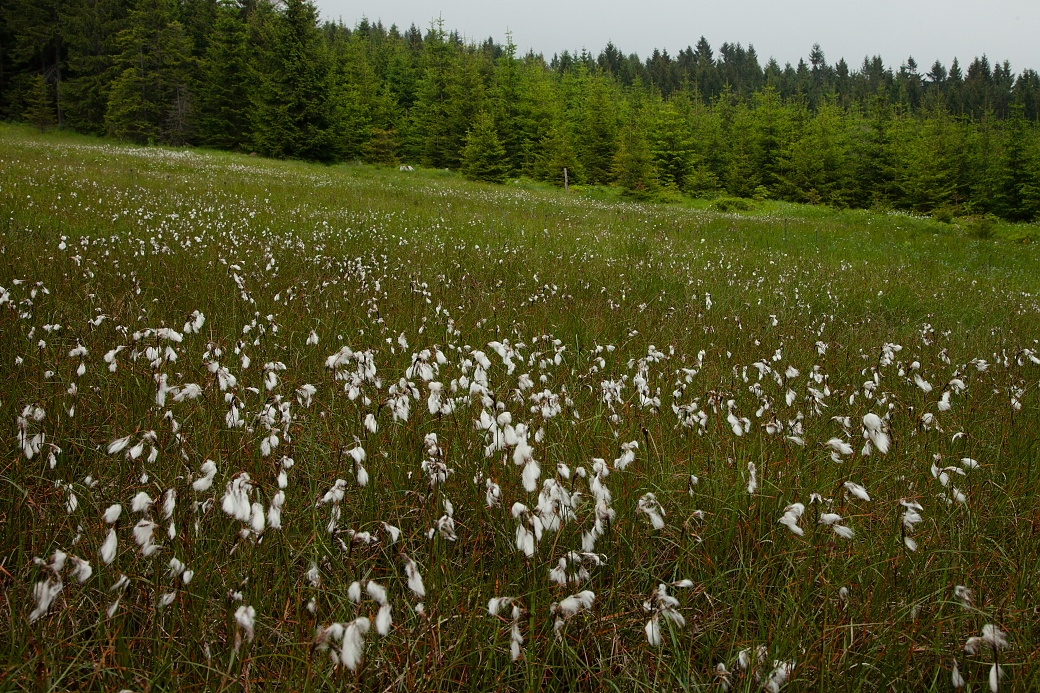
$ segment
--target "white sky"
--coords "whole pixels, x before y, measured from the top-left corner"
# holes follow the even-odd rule
[[[1040,0],[806,0],[786,3],[775,0],[598,0],[361,0],[314,0],[323,19],[341,19],[350,27],[363,17],[405,29],[413,23],[425,31],[436,16],[443,16],[446,31],[457,30],[467,38],[478,42],[490,36],[503,44],[506,31],[510,29],[521,54],[532,48],[547,58],[566,49],[576,52],[585,47],[596,56],[610,39],[625,53],[637,52],[644,60],[656,46],[674,55],[704,35],[716,52],[723,42],[753,44],[763,65],[771,55],[781,64],[807,58],[813,43],[819,42],[830,64],[844,56],[852,69],[859,68],[865,55],[881,55],[887,65],[896,68],[912,55],[923,73],[939,58],[947,67],[956,55],[964,68],[977,55],[987,54],[992,64],[1008,59],[1015,74],[1026,68],[1040,69]]]

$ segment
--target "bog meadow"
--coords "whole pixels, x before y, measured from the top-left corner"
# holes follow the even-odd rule
[[[427,29],[322,21],[312,0],[4,0],[0,19],[0,690],[101,691],[1037,691],[1040,671],[1040,74],[983,56],[943,65],[829,62],[819,44],[795,66],[760,60],[753,46],[707,43],[641,58],[609,43],[600,53],[523,54],[511,37],[474,43],[435,20]]]
[[[1036,245],[973,238],[953,226],[913,216],[765,203],[747,212],[605,200],[535,185],[473,183],[442,171],[316,165],[197,150],[128,146],[4,125],[0,130],[0,344],[3,459],[0,473],[3,687],[29,690],[805,690],[1028,690],[1040,685],[1038,662],[1040,310]]]

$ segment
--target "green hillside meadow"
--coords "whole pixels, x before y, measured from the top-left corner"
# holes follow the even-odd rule
[[[999,226],[993,235],[912,216],[760,202],[740,212],[722,203],[634,204],[603,188],[562,191],[526,181],[480,185],[443,171],[294,163],[199,150],[136,147],[0,124],[0,687],[5,690],[192,691],[321,690],[497,690],[731,691],[1034,690],[1040,687],[1040,256],[1033,226]]]

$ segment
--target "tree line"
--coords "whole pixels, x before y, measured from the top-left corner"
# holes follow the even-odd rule
[[[761,64],[753,47],[724,43],[716,54],[704,38],[673,57],[658,49],[644,61],[609,44],[598,54],[519,55],[514,41],[469,43],[436,21],[425,32],[413,26],[404,31],[364,20],[354,27],[320,20],[311,0],[4,0],[0,16],[0,114],[6,118],[144,143],[189,144],[324,162],[412,163],[460,170],[471,178],[501,182],[516,175],[561,183],[565,167],[573,183],[616,185],[635,197],[733,196],[953,214],[993,214],[1010,220],[1033,220],[1040,212],[1040,78],[1033,69],[1014,75],[1009,64],[976,57],[964,71],[956,59],[948,68],[938,61],[923,75],[912,57],[894,71],[875,56],[853,70],[842,60],[830,66],[818,45],[797,65]]]

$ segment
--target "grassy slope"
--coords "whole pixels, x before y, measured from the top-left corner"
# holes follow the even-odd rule
[[[992,621],[1009,632],[1013,648],[1000,654],[1012,688],[1038,686],[1036,625],[1038,558],[1037,381],[1040,371],[1020,350],[1037,348],[1040,253],[1035,246],[965,239],[940,223],[906,217],[769,205],[750,215],[728,215],[688,207],[623,204],[549,191],[469,184],[442,173],[303,165],[224,154],[131,148],[0,125],[1,285],[22,305],[0,307],[0,420],[4,422],[0,519],[5,608],[0,624],[7,662],[4,679],[19,687],[173,689],[253,685],[437,688],[683,688],[712,683],[716,662],[732,664],[740,648],[767,645],[770,658],[797,660],[792,687],[825,689],[946,688],[953,655],[975,687],[985,682],[990,657],[961,654],[964,640]],[[519,372],[571,400],[534,448],[544,472],[618,458],[620,442],[640,441],[636,463],[607,477],[618,519],[595,547],[608,558],[584,586],[598,594],[593,612],[573,619],[558,642],[547,611],[566,593],[547,582],[547,571],[592,523],[589,502],[529,560],[515,550],[510,504],[537,502],[520,487],[520,469],[483,456],[479,401],[460,405],[451,416],[430,416],[423,382],[408,422],[393,422],[383,402],[418,350],[438,345],[448,358],[438,379],[458,379],[473,348],[488,352],[491,395],[534,430],[540,418],[512,399]],[[238,376],[241,409],[252,418],[271,400],[262,383],[264,362],[286,363],[278,390],[287,401],[303,382],[319,386],[311,408],[294,405],[289,439],[268,459],[259,450],[260,431],[227,430],[225,400],[202,361],[209,341],[224,348],[220,361]],[[360,673],[336,671],[309,645],[316,625],[374,611],[346,600],[347,584],[376,578],[392,592],[396,627],[387,638],[372,638]],[[155,374],[126,332],[164,325],[179,328],[195,309],[207,315],[202,335],[186,336],[175,362],[159,366],[172,383],[203,383],[202,399],[169,406],[183,433],[179,444],[155,402]],[[219,512],[224,484],[243,469],[257,482],[256,500],[270,501],[280,455],[293,456],[283,531],[267,531],[260,543],[239,538],[240,523]],[[141,489],[155,497],[176,487],[178,536],[151,560],[133,550],[129,501]],[[58,548],[92,560],[95,575],[81,587],[70,578],[47,616],[30,625],[31,586],[47,574],[31,562]],[[642,605],[659,581],[694,580],[678,594],[687,623],[660,650],[646,647]],[[372,406],[348,399],[323,364],[341,346],[375,350],[382,387],[367,386]],[[403,528],[403,542],[343,546],[325,531],[329,508],[313,506],[339,476],[350,481],[339,528],[377,532],[383,520]],[[857,533],[851,542],[834,538],[810,506],[798,538],[776,523],[786,505],[819,492]],[[18,455],[15,419],[30,402],[46,409],[42,429],[61,450],[56,467]],[[486,599],[503,594],[521,598],[526,652],[520,664],[509,664],[508,625],[485,615]],[[894,449],[886,456],[860,457],[859,418],[889,410]],[[159,432],[161,456],[151,465],[104,452],[108,441],[151,428]],[[937,453],[946,465],[971,456],[982,468],[954,479],[967,503],[946,505],[928,467]],[[455,474],[433,493],[422,478],[423,436],[436,431]],[[190,482],[205,458],[217,461],[216,508],[196,514]],[[121,502],[120,554],[111,567],[97,561],[105,507]],[[426,616],[411,614],[399,550],[418,560],[427,584]],[[234,655],[234,589],[258,612],[257,639]],[[646,367],[650,389],[660,389],[661,412],[640,405],[631,383],[651,344],[670,357]],[[925,507],[915,554],[900,544],[900,499],[915,499]],[[163,572],[173,554],[197,572],[168,608],[153,602],[176,583]],[[341,451],[357,436],[366,448],[371,484],[359,489]],[[668,513],[664,530],[652,531],[634,507],[645,492],[654,491]],[[704,432],[679,427],[670,406],[695,400],[710,414]],[[426,540],[447,496],[454,505],[459,541]],[[801,413],[805,448],[767,434],[761,425],[775,416],[788,430]],[[505,339],[525,343],[512,376],[486,344]],[[768,375],[756,394],[756,360],[801,372],[781,387]],[[969,386],[946,413],[935,409],[939,394],[955,374]],[[600,382],[627,376],[623,400],[611,409],[600,401]],[[858,453],[836,465],[821,444],[833,435],[848,439]],[[806,394],[814,365],[832,392],[817,412]],[[479,474],[501,483],[504,509],[487,510]],[[114,619],[103,615],[120,572],[132,580]],[[725,419],[729,399],[753,429],[738,439]],[[841,490],[845,479],[867,486],[872,502],[851,500]],[[112,375],[100,357],[118,344],[129,344]],[[952,598],[955,584],[974,590],[974,607],[966,611]],[[935,390],[925,395],[908,376],[914,360]],[[79,342],[89,349],[85,376],[68,353]],[[878,366],[884,343],[903,344],[892,365]],[[80,504],[70,515],[60,482],[71,482]],[[360,424],[365,412],[377,413],[380,432],[368,435]],[[303,578],[312,561],[323,572],[320,589]],[[872,400],[862,391],[874,368],[881,382]],[[759,490],[746,493],[749,461],[757,466]],[[941,431],[920,426],[923,411],[934,413]],[[851,437],[829,417],[851,416]],[[682,368],[698,370],[681,393]],[[304,345],[311,329],[322,339],[317,348]],[[798,393],[791,407],[783,400],[788,384]],[[302,607],[316,598],[317,619]]]

